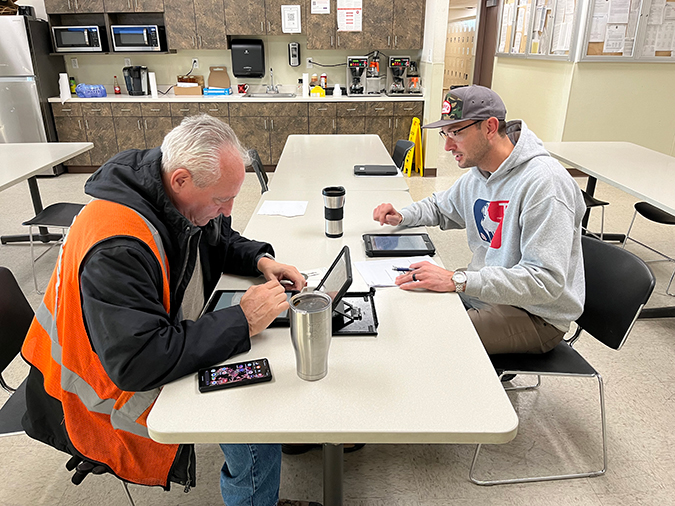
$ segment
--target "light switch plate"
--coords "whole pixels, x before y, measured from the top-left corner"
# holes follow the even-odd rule
[[[75,69],[79,68],[79,66],[77,58],[71,58],[71,64],[73,69]]]
[[[130,66],[132,65],[131,60],[131,58],[124,58],[124,65],[126,66]]]

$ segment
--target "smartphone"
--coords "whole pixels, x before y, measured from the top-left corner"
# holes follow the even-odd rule
[[[226,388],[230,388],[257,383],[270,381],[272,376],[268,360],[264,358],[237,363],[221,365],[199,370],[198,375],[198,379],[199,389],[202,393]]]

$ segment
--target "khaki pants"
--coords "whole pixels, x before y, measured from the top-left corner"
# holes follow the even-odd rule
[[[512,353],[532,353],[539,354],[548,352],[556,346],[562,339],[565,333],[538,316],[533,315],[522,309],[513,306],[488,304],[471,297],[460,294],[469,316],[486,350],[489,355]]]

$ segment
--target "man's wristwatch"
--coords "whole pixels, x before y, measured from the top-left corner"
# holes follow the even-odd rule
[[[464,292],[466,288],[467,278],[467,274],[463,271],[455,271],[452,276],[452,280],[455,285],[456,292]]]

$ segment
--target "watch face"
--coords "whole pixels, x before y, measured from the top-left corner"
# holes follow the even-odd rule
[[[457,271],[453,274],[452,278],[455,283],[465,283],[467,279],[467,277],[465,273],[461,271]]]

